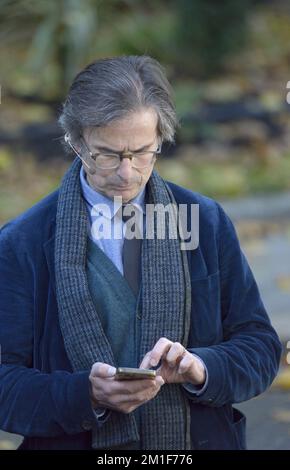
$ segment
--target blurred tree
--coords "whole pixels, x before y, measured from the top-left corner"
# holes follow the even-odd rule
[[[36,0],[37,8],[39,12],[39,24],[36,30],[30,47],[28,59],[28,66],[34,70],[38,70],[45,66],[46,61],[54,61],[58,66],[58,75],[59,87],[62,91],[69,84],[73,75],[77,72],[85,57],[87,57],[90,50],[90,44],[96,33],[97,25],[97,13],[96,2],[92,0],[57,0],[59,1]]]
[[[247,32],[247,18],[252,0],[180,0],[172,2],[175,6],[177,15],[177,44],[179,53],[176,56],[179,66],[179,70],[187,73],[192,70],[199,75],[204,76],[212,75],[220,70],[224,64],[225,60],[229,55],[239,51],[245,43]]]
[[[171,67],[170,72],[175,72],[186,77],[193,74],[208,75],[219,70],[228,55],[239,50],[246,38],[247,15],[250,4],[255,0],[219,0],[146,0],[68,0],[1,0],[0,21],[0,39],[3,50],[0,55],[7,65],[2,68],[2,82],[6,78],[10,86],[50,98],[59,99],[64,93],[76,72],[93,59],[100,57],[124,54],[150,54]],[[11,61],[11,50],[14,57]]]
[[[167,12],[167,2],[163,0],[94,0],[1,0],[0,21],[0,39],[2,47],[0,54],[0,60],[6,65],[2,69],[2,81],[7,82],[7,86],[27,95],[31,93],[58,100],[62,96],[74,76],[85,64],[99,57],[122,54],[151,54],[161,60],[168,56],[170,50],[169,43],[174,25],[172,21],[173,15]],[[11,61],[11,51],[14,57]]]
[[[93,42],[96,38],[97,24],[97,0],[1,0],[0,24],[2,28],[1,39],[2,46],[8,46],[18,51],[25,47],[25,51],[22,55],[23,62],[17,65],[31,74],[36,74],[41,80],[40,92],[46,95],[61,95],[70,82],[72,77],[86,61],[91,52]]]

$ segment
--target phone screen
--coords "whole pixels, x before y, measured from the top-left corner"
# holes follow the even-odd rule
[[[115,376],[116,381],[117,380],[128,380],[149,379],[154,379],[156,376],[156,371],[149,369],[128,368],[126,367],[118,367]]]

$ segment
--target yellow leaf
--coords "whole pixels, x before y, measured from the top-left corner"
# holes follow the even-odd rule
[[[290,275],[288,276],[281,276],[276,279],[276,282],[280,290],[288,292],[290,292]]]
[[[273,383],[273,386],[276,387],[286,390],[290,390],[290,367],[286,369],[281,371]]]
[[[278,421],[281,422],[286,423],[290,423],[290,411],[287,409],[282,409],[275,411],[273,414],[273,418]]]

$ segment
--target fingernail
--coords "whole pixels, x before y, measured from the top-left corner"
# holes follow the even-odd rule
[[[153,366],[153,367],[157,365],[157,360],[155,359],[151,359],[150,362],[151,366]]]
[[[111,376],[110,377],[115,375],[116,371],[116,368],[112,367],[109,367],[107,370],[107,376]]]

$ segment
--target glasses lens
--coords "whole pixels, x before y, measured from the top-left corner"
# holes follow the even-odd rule
[[[155,154],[154,152],[139,152],[135,154],[132,160],[132,165],[137,168],[144,168],[150,165],[152,161]]]
[[[120,158],[118,155],[108,154],[98,154],[95,158],[95,162],[97,167],[101,169],[113,169],[117,168],[120,164]],[[132,156],[131,161],[133,167],[142,169],[148,167],[152,163],[155,156],[155,152],[138,152]]]
[[[106,169],[111,169],[119,167],[120,159],[117,155],[107,155],[99,154],[95,159],[96,164],[99,168]]]

